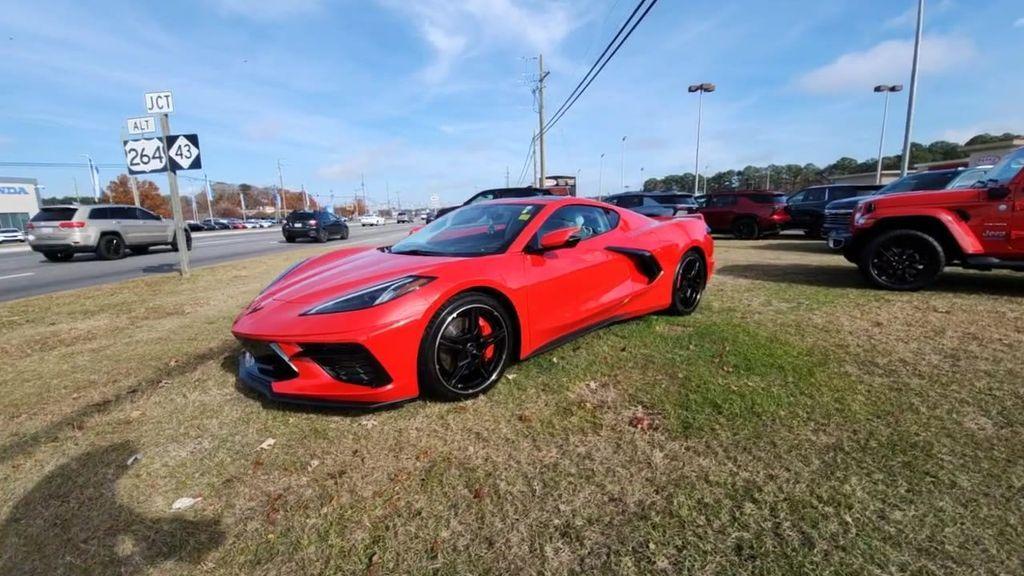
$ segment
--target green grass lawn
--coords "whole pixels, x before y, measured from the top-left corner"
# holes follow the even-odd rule
[[[759,242],[719,241],[719,271],[698,314],[685,318],[653,316],[611,327],[514,367],[493,392],[467,403],[414,402],[393,410],[368,413],[299,410],[266,404],[236,389],[231,320],[244,304],[297,255],[201,269],[186,281],[163,276],[0,305],[0,392],[0,574],[394,574],[680,574],[1023,573],[1024,552],[1024,275],[950,272],[934,290],[910,295],[864,289],[855,269],[814,242],[778,238]],[[171,512],[173,501],[183,497],[203,498],[190,510]]]

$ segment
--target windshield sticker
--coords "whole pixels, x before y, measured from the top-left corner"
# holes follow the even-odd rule
[[[517,219],[524,221],[529,219],[532,213],[533,206],[525,206]]]

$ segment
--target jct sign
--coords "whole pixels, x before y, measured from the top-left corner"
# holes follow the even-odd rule
[[[146,93],[145,96],[146,109],[148,114],[167,114],[173,112],[173,101],[171,92],[167,91],[163,92]]]

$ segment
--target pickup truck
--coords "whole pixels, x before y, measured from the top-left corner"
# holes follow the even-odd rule
[[[850,241],[843,248],[844,257],[857,265],[869,283],[884,289],[903,291],[919,290],[932,284],[947,266],[953,265],[968,269],[988,271],[998,269],[1024,271],[1024,147],[1006,156],[985,174],[985,179],[967,188],[902,193],[869,197],[858,204],[853,213]]]

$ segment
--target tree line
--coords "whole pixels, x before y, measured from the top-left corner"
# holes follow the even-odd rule
[[[861,161],[849,157],[843,157],[821,168],[813,163],[758,166],[749,165],[741,169],[731,169],[717,172],[713,175],[701,177],[700,188],[709,192],[724,190],[761,190],[768,189],[786,192],[794,192],[806,187],[830,182],[832,177],[851,174],[872,172],[876,169],[877,157]],[[1012,133],[1005,133],[1001,135],[982,134],[975,136],[962,145],[952,142],[940,140],[929,144],[911,143],[910,165],[940,161],[956,160],[965,157],[964,146],[1004,141],[1023,137]],[[645,191],[660,191],[675,190],[688,192],[693,190],[694,173],[671,174],[661,178],[648,178],[643,185]],[[902,154],[882,157],[883,170],[898,170],[901,166]]]

